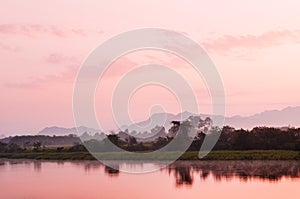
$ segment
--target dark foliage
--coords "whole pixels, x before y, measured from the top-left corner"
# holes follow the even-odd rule
[[[22,136],[16,136],[11,138],[9,142],[11,144],[16,144],[21,147],[25,148],[34,147],[34,144],[39,143],[42,145],[40,146],[47,146],[72,145],[75,143],[79,143],[81,142],[80,138],[77,137],[73,135],[63,136],[54,136],[36,135],[26,135]]]
[[[218,141],[213,150],[300,150],[300,129],[291,128],[287,130],[282,130],[278,128],[264,127],[257,127],[251,130],[252,131],[241,129],[237,130],[229,126],[225,126],[222,130],[218,130],[214,133],[221,133]],[[157,150],[167,145],[166,150],[170,151],[175,150],[182,143],[183,143],[189,139],[186,132],[188,131],[188,124],[184,124],[184,125],[179,132],[175,137],[160,137],[153,141],[144,143],[140,142],[133,142],[129,140],[126,142],[119,140],[116,135],[111,135],[110,140],[115,144],[121,148],[130,151],[150,151]],[[199,131],[194,138],[188,150],[191,151],[199,151],[200,148],[206,136],[209,140],[209,136],[214,136],[214,134],[206,133]],[[175,143],[173,149],[169,142]],[[105,143],[105,139],[103,142]]]
[[[73,146],[68,149],[68,152],[87,152],[87,150],[85,146],[83,144],[75,143]],[[59,151],[58,147],[57,150]],[[64,147],[59,147],[62,148],[63,148]],[[64,149],[60,149],[62,150]]]
[[[284,129],[268,127],[256,127],[251,130],[237,129],[227,126],[220,129],[213,127],[209,129],[214,129],[214,133],[210,133],[213,131],[208,131],[208,127],[212,121],[204,120],[205,125],[199,126],[202,128],[196,128],[195,134],[191,137],[190,130],[194,127],[187,121],[185,121],[179,124],[179,123],[175,121],[172,128],[169,130],[169,134],[165,134],[164,127],[160,132],[166,137],[158,137],[154,140],[146,141],[141,141],[131,135],[124,139],[120,139],[119,134],[112,134],[108,135],[101,141],[94,139],[86,141],[82,144],[79,138],[75,136],[18,136],[12,137],[8,144],[0,142],[0,152],[23,152],[32,149],[37,152],[40,151],[48,151],[43,147],[46,145],[60,145],[59,147],[55,148],[56,152],[85,152],[89,151],[94,152],[117,152],[123,149],[129,151],[143,151],[148,152],[162,149],[165,151],[171,151],[186,150],[182,147],[190,143],[191,143],[187,151],[198,151],[206,138],[211,138],[217,134],[221,134],[213,150],[285,150],[300,151],[300,129],[292,128]],[[63,146],[67,144],[73,145],[69,148]]]
[[[23,152],[26,150],[22,148],[16,144],[13,143],[7,144],[0,142],[0,152],[8,153]]]
[[[236,130],[230,127],[226,126],[222,129],[221,135],[214,149],[215,150],[300,150],[300,129],[294,129],[282,130],[278,128],[260,127],[255,128],[250,131],[241,129],[240,130]]]

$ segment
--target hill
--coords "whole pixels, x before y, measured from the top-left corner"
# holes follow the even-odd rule
[[[73,134],[82,136],[84,133],[95,134],[100,132],[100,130],[97,130],[95,129],[82,126],[81,126],[76,129],[76,127],[71,128],[67,128],[61,127],[51,126],[53,127],[47,127],[42,130],[39,133],[38,131],[38,135],[48,135],[50,136],[55,135],[60,136]]]

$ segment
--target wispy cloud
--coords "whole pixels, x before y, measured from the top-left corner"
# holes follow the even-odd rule
[[[260,35],[241,35],[239,36],[227,35],[214,39],[209,39],[201,43],[209,52],[225,53],[237,49],[243,49],[247,50],[254,49],[266,48],[287,43],[296,43],[300,42],[300,30],[277,30],[275,31],[269,31],[264,33]]]
[[[53,25],[48,26],[37,24],[0,24],[0,34],[5,35],[21,35],[29,37],[32,37],[43,34],[46,34],[58,37],[77,36],[86,36],[90,34],[101,34],[104,32],[101,30],[91,30],[82,28],[64,27],[57,26]]]
[[[7,82],[3,84],[4,87],[13,89],[41,89],[48,85],[66,83],[72,83],[76,75],[78,68],[80,64],[80,57],[73,56],[67,55],[60,53],[50,53],[50,54],[42,58],[42,61],[49,65],[50,64],[57,65],[64,68],[64,72],[60,73],[56,75],[32,76],[27,78],[22,81],[19,80],[15,82]],[[0,42],[0,46],[1,48],[1,44]]]
[[[44,58],[44,60],[46,63],[55,64],[79,64],[79,59],[77,57],[73,56],[67,56],[60,53],[52,53],[50,54]]]
[[[12,89],[44,89],[44,88],[49,86],[50,85],[61,85],[64,83],[72,84],[76,75],[77,67],[73,66],[69,66],[66,71],[58,75],[48,75],[41,77],[31,77],[26,80],[27,81],[21,82],[13,82],[5,83],[4,86],[5,87]]]
[[[253,50],[291,43],[300,43],[300,30],[278,30],[276,31],[269,31],[259,35],[242,35],[238,36],[230,35],[225,35],[221,37],[204,41],[202,44],[209,52],[225,54],[232,52],[236,52],[235,56],[239,59],[245,59],[244,55],[238,53],[249,50]],[[41,78],[33,77],[24,82],[14,82],[6,83],[5,86],[11,88],[18,88],[22,89],[31,88],[40,88],[44,83],[59,82],[74,80],[76,72],[74,68],[78,69],[78,67],[74,67],[66,70],[68,71],[57,76],[53,75],[45,76]],[[107,71],[106,77],[118,77],[131,68],[142,63],[129,57],[124,57],[115,63],[116,66]],[[60,64],[65,66],[72,65],[78,66],[80,61],[78,57],[66,55],[59,53],[50,53],[50,54],[42,58],[47,64]],[[83,30],[75,33],[71,29],[65,30],[61,29],[50,29],[44,26],[38,26],[31,25],[26,27],[30,27],[30,31],[24,28],[24,32],[33,32],[36,33],[45,31],[58,36],[63,36],[69,34],[76,34],[83,35],[87,32]],[[152,63],[151,60],[158,61],[163,64],[167,64],[178,67],[182,66],[178,59],[173,59],[166,54],[162,57],[158,57],[148,54],[143,56],[142,62]],[[6,26],[0,25],[0,34],[21,34],[21,26],[12,26],[8,25]],[[0,48],[7,50],[15,51],[18,50],[14,47],[0,42]],[[58,32],[50,32],[54,30]]]
[[[0,42],[0,49],[8,51],[16,52],[20,50],[18,47],[11,45],[10,45]]]

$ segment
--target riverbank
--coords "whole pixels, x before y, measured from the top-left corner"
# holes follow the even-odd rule
[[[300,160],[300,151],[269,150],[251,150],[249,151],[213,151],[211,152],[201,160]],[[22,153],[0,153],[0,158],[21,159],[31,159],[54,160],[94,160],[95,158],[88,152],[24,152]],[[99,153],[95,154],[98,158],[102,159],[111,160],[170,160],[179,155],[175,152],[162,152],[157,155],[150,154],[143,154],[143,156],[138,157],[134,157],[131,155],[126,155],[121,152],[107,152],[103,153]],[[184,153],[178,160],[199,160],[198,151],[190,151]]]

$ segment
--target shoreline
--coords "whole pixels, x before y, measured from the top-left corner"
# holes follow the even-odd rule
[[[300,151],[273,150],[250,150],[248,151],[212,151],[206,156],[202,159],[199,159],[198,155],[199,151],[189,151],[184,153],[178,160],[197,160],[201,161],[208,160],[300,160]],[[26,159],[49,160],[96,160],[96,158],[88,152],[24,152],[22,153],[0,153],[0,158],[15,159]],[[139,158],[134,158],[121,152],[104,152],[95,154],[99,159],[108,160],[172,160],[178,154],[175,152],[162,152],[155,156],[151,154],[145,154]]]

